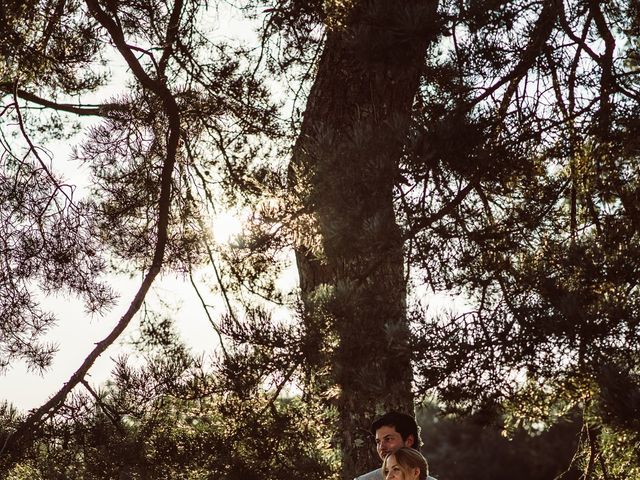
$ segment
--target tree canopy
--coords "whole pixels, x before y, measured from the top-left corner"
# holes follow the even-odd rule
[[[131,477],[154,478],[162,468],[175,469],[172,478],[282,478],[288,470],[303,478],[352,476],[379,465],[366,434],[372,417],[390,408],[412,411],[416,401],[434,394],[448,411],[492,422],[499,414],[506,432],[535,432],[568,417],[583,422],[576,460],[585,478],[637,478],[639,468],[638,238],[640,9],[635,2],[586,0],[393,2],[389,0],[241,2],[235,5],[256,30],[256,44],[244,44],[219,34],[215,2],[152,0],[3,0],[0,4],[1,62],[0,253],[0,367],[20,360],[45,371],[55,353],[45,334],[57,320],[39,299],[56,291],[82,298],[88,312],[107,312],[116,301],[108,274],[127,273],[142,279],[116,326],[50,400],[22,417],[7,410],[2,426],[6,468],[23,468],[50,478],[114,478],[113,462],[133,454],[147,459]],[[171,319],[142,308],[153,281],[166,271],[188,275],[207,265],[227,311],[216,315],[201,295],[204,309],[222,342],[211,370],[191,355],[173,332]],[[139,371],[122,359],[110,385],[98,391],[84,379],[95,361],[135,320],[141,319],[139,347],[148,361]],[[249,212],[244,235],[227,248],[213,243],[209,227],[211,214],[231,207]],[[87,189],[75,188],[56,169],[61,160],[47,151],[48,142],[78,140],[71,157],[88,171]],[[49,455],[81,457],[76,474],[40,460],[38,440],[57,438],[72,449],[65,451],[52,441]],[[466,305],[456,311],[432,315],[424,291],[460,293]],[[300,288],[280,289],[277,277],[295,253]],[[127,73],[105,100],[98,96],[110,85],[116,63]],[[119,445],[98,445],[90,439],[106,429],[114,433]],[[179,473],[182,455],[193,457],[192,471]],[[83,471],[102,457],[105,466]]]

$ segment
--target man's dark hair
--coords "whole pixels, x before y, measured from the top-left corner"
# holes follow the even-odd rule
[[[413,416],[395,411],[390,411],[373,421],[370,429],[371,433],[375,436],[377,430],[381,427],[385,426],[394,427],[397,432],[401,435],[403,441],[406,441],[409,435],[413,435],[414,441],[412,448],[419,450],[422,444],[418,431],[418,426]]]

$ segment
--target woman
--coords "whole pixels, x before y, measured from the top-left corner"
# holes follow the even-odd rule
[[[426,480],[428,477],[428,467],[427,462],[423,455],[418,451],[412,448],[403,447],[388,455],[385,459],[382,466],[383,477],[387,480]]]

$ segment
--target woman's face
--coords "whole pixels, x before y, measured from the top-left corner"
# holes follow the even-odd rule
[[[414,480],[419,478],[420,470],[418,467],[411,469],[406,470],[398,464],[395,455],[391,453],[386,459],[384,472],[385,476],[385,480]]]

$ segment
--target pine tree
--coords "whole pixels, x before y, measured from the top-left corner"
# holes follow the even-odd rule
[[[364,1],[330,13],[327,32],[290,166],[293,188],[298,196],[301,210],[312,219],[316,236],[302,241],[296,252],[301,288],[306,310],[304,319],[306,340],[316,353],[307,358],[317,393],[326,395],[338,414],[337,435],[343,458],[343,477],[348,478],[379,466],[379,459],[371,454],[368,426],[375,416],[389,410],[398,410],[413,413],[409,328],[405,309],[406,293],[402,234],[396,221],[394,209],[394,189],[414,101],[421,76],[428,42],[435,37],[435,2],[418,2]]]

